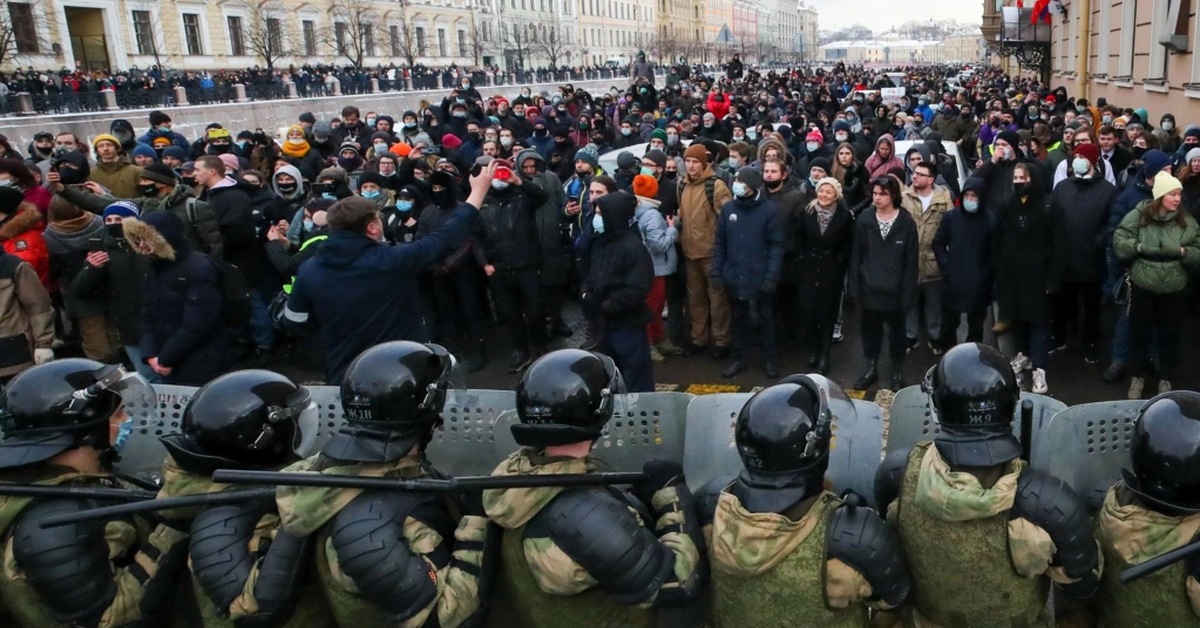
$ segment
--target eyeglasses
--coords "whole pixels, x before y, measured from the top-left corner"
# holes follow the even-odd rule
[[[915,177],[919,176],[920,177],[931,178],[934,176],[932,175],[927,173],[915,171],[914,170],[913,175]]]

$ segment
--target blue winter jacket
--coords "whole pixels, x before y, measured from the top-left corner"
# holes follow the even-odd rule
[[[756,299],[769,281],[771,288],[779,280],[784,250],[784,233],[778,226],[778,208],[760,191],[753,200],[735,199],[725,204],[718,219],[712,262],[712,275],[723,283],[728,296],[733,299],[746,300]]]

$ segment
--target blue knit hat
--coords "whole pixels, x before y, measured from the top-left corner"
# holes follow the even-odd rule
[[[132,152],[134,157],[141,156],[148,157],[152,159],[157,159],[158,155],[152,147],[146,144],[138,143]]]
[[[140,218],[140,208],[134,203],[130,201],[118,201],[107,206],[103,212],[103,217],[106,218],[111,215],[115,215],[124,218]]]
[[[596,148],[593,144],[589,144],[578,150],[575,156],[575,161],[583,161],[593,168],[598,167],[599,154]]]
[[[187,152],[181,147],[172,145],[164,149],[162,155],[164,157],[174,157],[182,162],[187,160]]]

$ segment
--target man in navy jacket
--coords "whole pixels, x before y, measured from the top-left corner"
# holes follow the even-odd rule
[[[288,325],[319,327],[325,358],[327,383],[338,384],[351,361],[365,349],[381,343],[396,340],[428,341],[419,307],[417,276],[428,266],[442,260],[466,241],[492,179],[494,166],[471,178],[471,193],[466,202],[460,204],[441,228],[413,243],[392,247],[383,244],[383,226],[374,202],[358,197],[343,199],[328,209],[329,236],[316,255],[301,266],[283,314]]]

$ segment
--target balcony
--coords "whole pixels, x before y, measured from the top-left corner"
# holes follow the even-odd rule
[[[1040,21],[1032,20],[1033,13],[1032,8],[1003,7],[1000,14],[1001,22],[996,53],[1003,57],[1013,57],[1023,69],[1037,72],[1044,82],[1049,80],[1051,40],[1051,25]]]
[[[994,50],[999,48],[1002,28],[1002,17],[996,5],[996,0],[983,0],[983,10],[981,32],[984,39],[989,50]]]

